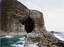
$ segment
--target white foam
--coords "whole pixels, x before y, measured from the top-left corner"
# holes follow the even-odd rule
[[[64,41],[64,38],[63,38],[57,34],[53,34],[56,35],[54,36],[63,41]]]
[[[3,37],[9,38],[12,38],[14,36],[7,35]]]

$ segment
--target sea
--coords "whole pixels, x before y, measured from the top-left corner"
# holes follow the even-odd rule
[[[1,47],[38,47],[37,43],[28,44],[25,46],[26,38],[25,36],[21,37],[20,37],[17,43],[15,43],[10,46],[1,46],[0,44]],[[64,32],[56,32],[52,35],[55,35],[55,37],[62,41],[64,41]],[[14,37],[12,36],[6,35],[5,37],[10,39],[10,38]]]
[[[17,36],[19,35],[15,36],[8,35],[0,37],[0,47],[38,47],[37,43],[38,44],[38,42],[36,43],[29,43],[31,44],[27,43],[25,42],[27,42],[27,38],[26,35],[19,36],[21,35]]]
[[[55,37],[62,41],[64,41],[64,32],[58,32],[54,33]]]

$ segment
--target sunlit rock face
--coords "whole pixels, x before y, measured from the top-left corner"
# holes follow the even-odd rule
[[[44,20],[43,13],[37,10],[30,10],[30,17],[34,20],[35,24],[35,28],[34,31],[39,31],[44,32],[42,31],[46,32],[46,30]]]
[[[8,32],[14,29],[13,26],[16,22],[18,24],[21,20],[21,24],[22,23],[27,19],[29,11],[28,8],[18,1],[16,0],[2,0],[1,5],[2,8],[1,9],[0,22],[0,30],[3,31],[8,31]],[[11,28],[12,28],[12,29],[11,30]]]

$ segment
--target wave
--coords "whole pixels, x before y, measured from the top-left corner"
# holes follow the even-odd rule
[[[58,33],[54,33],[55,37],[59,39],[60,40],[64,41],[64,32],[56,32]]]

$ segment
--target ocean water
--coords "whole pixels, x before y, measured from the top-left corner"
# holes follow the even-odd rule
[[[7,36],[0,37],[0,40],[2,40],[0,46],[1,47],[39,47],[37,45],[38,43],[26,44],[27,40],[25,39],[27,39],[26,35],[20,36],[15,36],[5,35]]]
[[[54,33],[55,37],[59,39],[60,40],[64,41],[64,32],[56,32],[58,33]]]
[[[17,38],[15,38],[18,41],[15,43],[9,46],[4,46],[4,45],[2,47],[38,47],[36,43],[33,43],[33,44],[27,44],[26,46],[24,46],[26,41],[26,37],[25,36],[18,36],[18,37],[16,36]],[[64,41],[64,32],[56,32],[56,33],[54,33],[55,37],[58,38],[60,40]],[[10,41],[13,41],[14,40],[14,36],[9,36],[9,35],[2,37],[3,38],[5,37],[5,38],[9,38]],[[12,40],[10,39],[13,38]],[[9,42],[10,44],[11,42]],[[17,39],[18,38],[18,39]],[[7,41],[6,41],[7,42]],[[1,46],[1,45],[0,45]]]

